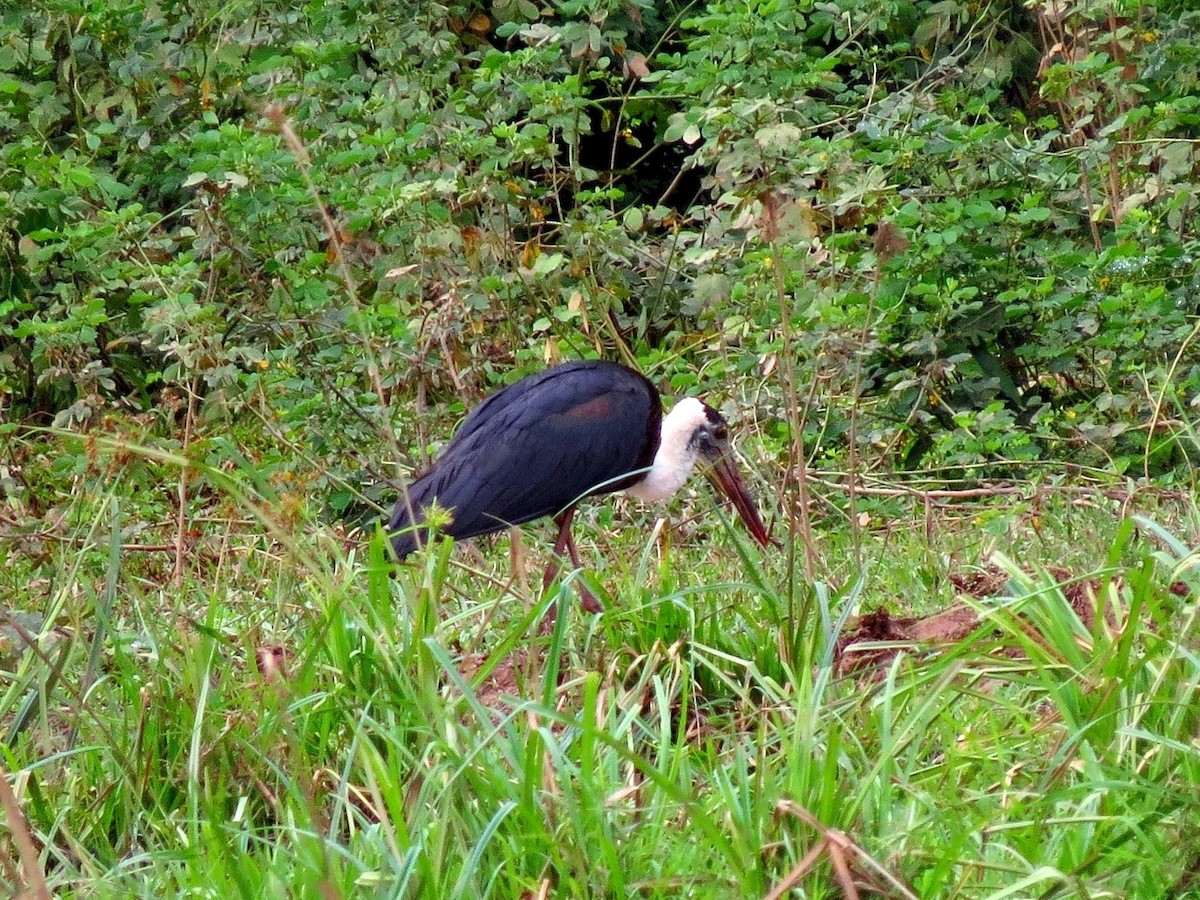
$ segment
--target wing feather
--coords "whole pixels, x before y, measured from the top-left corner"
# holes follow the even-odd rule
[[[656,390],[638,374],[614,364],[584,363],[556,367],[522,381],[487,398],[467,419],[432,469],[413,483],[408,492],[419,522],[424,509],[434,501],[451,512],[454,521],[444,531],[456,538],[472,537],[559,513],[588,494],[613,492],[635,481],[654,454],[661,411]],[[408,508],[401,496],[388,530],[404,529],[409,523]],[[412,535],[397,535],[393,541],[401,557],[417,545]]]

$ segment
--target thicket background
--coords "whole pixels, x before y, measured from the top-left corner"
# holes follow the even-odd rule
[[[459,404],[558,357],[594,353],[637,363],[675,390],[720,389],[755,407],[765,440],[784,458],[798,398],[807,452],[822,466],[1011,474],[1030,461],[1059,461],[1156,478],[1187,471],[1200,372],[1195,365],[1199,12],[1179,3],[645,3],[617,2],[438,4],[62,4],[4,13],[0,71],[0,226],[4,227],[0,370],[7,433],[30,423],[92,428],[113,409],[164,413],[193,397],[210,428],[259,416],[264,429],[320,459],[319,495],[348,477],[395,475],[386,447],[412,448],[430,405]],[[312,462],[283,451],[263,464],[311,478]]]
[[[12,589],[58,598],[80,571],[95,575],[94,607],[112,615],[122,577],[159,587],[211,576],[198,616],[222,592],[228,545],[367,521],[393,498],[395,481],[426,462],[465,411],[490,390],[560,359],[594,354],[638,366],[669,393],[705,393],[730,415],[777,533],[808,530],[809,472],[832,523],[858,527],[896,513],[888,493],[857,495],[846,486],[1113,485],[1192,496],[1200,398],[1200,13],[1189,0],[1043,2],[498,0],[490,4],[50,1],[0,10],[0,560]],[[145,835],[55,857],[66,884],[73,864],[94,873],[136,852]],[[79,629],[88,685],[99,672],[108,619]],[[47,697],[62,665],[10,680],[4,715],[37,683]],[[26,761],[29,700],[10,727],[9,769]],[[138,540],[162,550],[125,568],[120,548]],[[273,512],[265,527],[236,502],[249,496]],[[83,832],[124,833],[103,815]],[[34,817],[53,836],[55,814],[44,804]],[[1179,719],[1175,750],[1186,746],[1190,720]],[[256,572],[237,591],[269,590]],[[772,645],[746,651],[771,667]]]

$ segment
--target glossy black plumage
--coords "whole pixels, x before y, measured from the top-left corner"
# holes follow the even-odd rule
[[[443,532],[457,538],[469,538],[563,512],[584,496],[622,490],[640,479],[652,463],[659,445],[663,412],[658,391],[647,379],[627,367],[605,362],[587,361],[563,364],[524,379],[496,393],[474,409],[433,467],[414,481],[398,501],[388,526],[396,553],[402,559],[418,548],[418,529],[411,529],[410,503],[419,524],[424,509],[434,501],[452,512],[453,521]]]

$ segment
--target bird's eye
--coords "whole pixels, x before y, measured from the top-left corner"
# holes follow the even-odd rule
[[[725,441],[728,437],[728,431],[726,427],[722,425],[723,426],[717,426],[712,432],[713,438],[719,441]]]

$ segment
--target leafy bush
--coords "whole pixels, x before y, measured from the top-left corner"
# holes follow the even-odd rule
[[[201,397],[207,422],[253,408],[276,437],[318,449],[336,473],[360,470],[396,406],[418,400],[418,415],[401,420],[401,443],[426,445],[426,418],[557,356],[599,352],[633,360],[680,389],[789,371],[802,392],[769,378],[760,402],[820,444],[824,459],[877,465],[1000,466],[1049,455],[1163,472],[1185,460],[1178,417],[1200,394],[1192,344],[1197,238],[1195,225],[1198,13],[1169,4],[963,7],[949,3],[649,5],[607,1],[413,7],[403,26],[363,2],[346,1],[303,8],[59,4],[5,15],[0,72],[0,121],[13,138],[0,147],[0,194],[7,268],[0,310],[0,376],[14,415],[85,424],[113,405],[154,406],[167,385]]]

